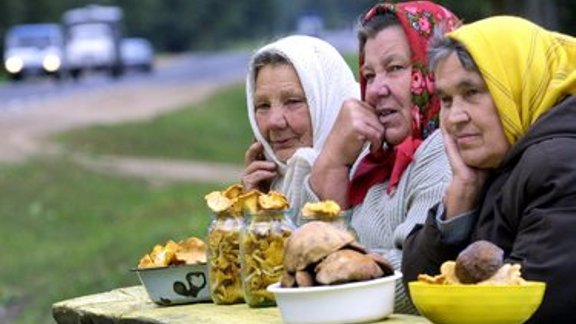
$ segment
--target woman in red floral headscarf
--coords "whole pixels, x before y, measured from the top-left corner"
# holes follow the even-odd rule
[[[358,35],[360,48],[360,77],[362,101],[350,99],[345,102],[320,155],[316,161],[307,184],[308,200],[329,199],[337,201],[343,208],[352,211],[351,223],[357,232],[361,243],[370,249],[380,251],[396,268],[400,270],[403,241],[416,224],[423,223],[428,210],[443,196],[444,190],[451,177],[450,167],[444,151],[442,137],[438,129],[439,100],[434,93],[434,79],[427,68],[427,43],[436,27],[441,27],[441,31],[449,31],[458,25],[459,20],[447,9],[428,1],[413,1],[396,4],[382,3],[373,7],[361,18]],[[399,312],[413,312],[413,308],[399,283],[397,290],[397,301],[395,310]]]

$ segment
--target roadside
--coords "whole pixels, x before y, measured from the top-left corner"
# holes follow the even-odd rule
[[[148,119],[203,101],[221,88],[240,81],[235,79],[224,82],[200,84],[194,83],[173,83],[150,85],[137,84],[119,87],[107,87],[87,93],[65,97],[55,96],[47,100],[22,102],[9,111],[0,112],[0,164],[20,164],[31,158],[38,158],[56,156],[70,157],[80,165],[96,172],[143,179],[154,186],[159,186],[184,181],[219,182],[226,183],[238,181],[241,170],[238,166],[194,161],[153,159],[148,158],[89,155],[64,149],[50,139],[52,135],[76,128],[88,127],[97,124],[114,124]],[[14,300],[0,302],[0,323],[9,323],[21,316],[30,302],[27,298],[14,297]]]
[[[75,154],[74,152],[63,152],[57,144],[50,141],[50,135],[80,127],[85,127],[97,124],[112,124],[146,119],[181,108],[186,105],[204,100],[215,91],[228,84],[215,84],[193,85],[189,84],[142,86],[135,86],[98,90],[85,94],[62,98],[57,98],[35,103],[24,103],[25,108],[0,114],[0,163],[20,163],[33,156],[66,154],[72,156],[82,165],[101,172],[114,173],[143,178],[155,183],[196,180],[201,181],[212,180],[226,182],[238,180],[241,171],[238,167],[211,163],[192,162],[118,157],[98,157]]]

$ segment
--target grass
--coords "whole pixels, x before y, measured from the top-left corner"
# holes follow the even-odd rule
[[[22,165],[13,166],[7,165],[0,166],[0,233],[3,248],[0,271],[0,306],[9,309],[18,305],[24,308],[16,323],[52,323],[51,305],[57,301],[131,285],[138,284],[137,276],[129,271],[155,243],[162,243],[170,239],[178,240],[190,236],[204,237],[210,218],[203,197],[209,191],[222,189],[227,184],[189,183],[157,187],[146,182],[118,176],[105,175],[85,169],[73,162],[63,157],[29,161]],[[120,154],[178,157],[217,161],[240,162],[251,137],[245,115],[242,87],[236,86],[222,91],[204,103],[146,122],[110,127],[96,127],[61,135],[62,138],[97,152]],[[185,148],[185,154],[178,153]]]
[[[249,125],[247,116],[244,89],[243,85],[236,85],[216,94],[202,103],[191,105],[173,113],[159,116],[149,121],[128,123],[120,125],[102,126],[97,126],[76,130],[58,135],[57,139],[67,147],[73,150],[96,154],[109,154],[148,157],[161,157],[177,159],[189,159],[242,164],[245,150],[249,145],[253,136]]]
[[[161,187],[155,187],[141,181],[104,175],[88,171],[65,159],[34,160],[22,166],[3,167],[0,171],[0,217],[2,224],[0,231],[3,246],[0,291],[0,302],[9,307],[15,303],[24,303],[23,317],[19,319],[18,323],[45,323],[51,321],[50,305],[56,301],[126,286],[138,284],[136,276],[128,270],[136,265],[140,257],[156,243],[193,236],[204,237],[209,220],[209,214],[203,199],[204,194],[209,191],[222,188],[221,184],[192,183]]]
[[[356,54],[345,54],[344,57],[345,60],[348,64],[352,70],[357,80],[358,80],[358,73],[359,69],[358,62],[358,55]]]

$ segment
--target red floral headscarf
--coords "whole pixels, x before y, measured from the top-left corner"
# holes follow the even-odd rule
[[[375,16],[389,12],[394,14],[398,19],[407,37],[411,50],[412,75],[411,90],[413,106],[412,112],[414,125],[412,134],[401,143],[393,148],[370,153],[360,162],[350,184],[349,196],[350,204],[355,205],[361,203],[370,187],[390,179],[387,189],[388,194],[395,189],[404,171],[412,160],[415,152],[423,140],[439,126],[440,101],[434,93],[434,77],[428,69],[427,50],[429,40],[433,33],[434,27],[441,24],[445,32],[451,31],[460,24],[460,20],[452,13],[444,7],[428,1],[411,1],[396,4],[386,3],[377,4],[368,11],[362,19],[361,23],[365,24]],[[362,99],[365,97],[366,82],[361,71],[359,78],[360,80]],[[360,70],[365,62],[362,53],[359,60]]]

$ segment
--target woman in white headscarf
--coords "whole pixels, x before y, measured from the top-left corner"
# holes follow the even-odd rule
[[[279,191],[286,195],[292,208],[299,209],[304,203],[302,193],[304,178],[310,173],[312,165],[319,153],[335,121],[344,100],[351,98],[359,98],[359,87],[351,70],[343,58],[333,46],[323,40],[309,36],[295,35],[280,39],[257,50],[250,62],[246,83],[246,89],[248,114],[255,140],[246,152],[245,161],[246,168],[243,173],[242,180],[245,190],[257,189],[266,192],[270,190]]]

